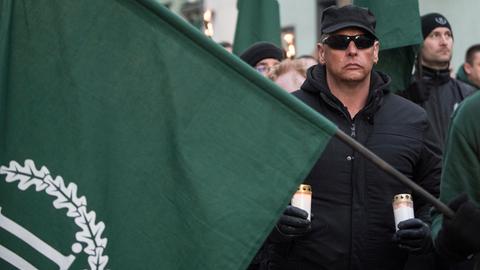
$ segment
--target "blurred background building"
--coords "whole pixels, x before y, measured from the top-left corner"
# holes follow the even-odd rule
[[[292,56],[310,55],[314,54],[316,43],[319,36],[319,31],[318,27],[322,10],[331,5],[337,4],[342,5],[351,3],[351,0],[278,0],[280,8],[280,18],[282,29],[282,41],[284,49]],[[237,16],[236,0],[158,0],[177,14],[184,18],[207,35],[217,42],[225,41],[233,43]],[[432,12],[437,12],[442,14],[449,20],[453,30],[454,38],[454,52],[452,62],[452,67],[455,71],[464,61],[464,55],[469,46],[476,43],[480,43],[480,29],[477,25],[477,12],[480,8],[480,0],[460,0],[456,1],[446,0],[419,0],[419,9],[421,15]]]

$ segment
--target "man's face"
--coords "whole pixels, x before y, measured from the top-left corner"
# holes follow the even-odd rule
[[[279,64],[280,63],[277,59],[271,58],[267,58],[263,59],[256,64],[254,68],[262,74],[262,75],[267,76],[272,67]]]
[[[480,52],[476,52],[473,56],[472,64],[467,62],[464,65],[464,69],[470,82],[472,82],[478,88],[480,88]]]
[[[320,63],[326,65],[327,75],[336,80],[347,82],[359,82],[369,78],[373,66],[378,60],[379,45],[378,41],[374,41],[372,46],[365,48],[358,48],[353,41],[350,41],[348,45],[345,49],[336,48],[332,45],[325,44],[327,41],[323,43],[319,43],[318,48]],[[330,36],[342,35],[349,36],[357,36],[366,34],[363,31],[355,28],[346,28],[329,35]]]
[[[422,64],[428,67],[436,69],[444,69],[448,68],[452,55],[453,40],[451,31],[445,27],[437,27],[426,37],[421,48]]]

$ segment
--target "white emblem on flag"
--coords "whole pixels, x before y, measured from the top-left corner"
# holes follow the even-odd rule
[[[25,167],[14,161],[10,162],[9,167],[3,166],[0,167],[0,174],[6,175],[6,182],[11,183],[18,180],[18,188],[23,191],[34,185],[36,192],[44,191],[49,195],[56,198],[53,202],[54,207],[57,209],[67,208],[67,217],[73,218],[75,223],[81,230],[75,234],[76,239],[79,243],[74,243],[71,250],[75,253],[80,253],[82,248],[88,256],[88,263],[91,270],[104,270],[110,258],[102,253],[107,246],[107,238],[102,238],[102,234],[106,226],[102,221],[96,222],[96,213],[93,211],[87,211],[87,199],[83,196],[77,197],[77,185],[74,183],[70,183],[66,186],[62,177],[60,176],[53,178],[50,174],[49,170],[44,166],[37,170],[32,160],[25,160]],[[75,259],[73,255],[65,256],[60,253],[18,224],[17,224],[0,213],[0,226],[20,239],[24,241],[29,240],[29,245],[58,265],[60,269],[68,269]],[[16,263],[20,265],[26,266],[26,261],[3,246],[0,246],[0,258],[4,259],[11,264]],[[19,268],[22,269],[37,269],[32,266],[27,268]]]

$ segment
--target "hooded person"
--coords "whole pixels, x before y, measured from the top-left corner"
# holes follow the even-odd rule
[[[430,231],[430,205],[419,196],[353,150],[338,138],[334,137],[330,140],[321,156],[305,179],[304,184],[312,186],[311,214],[292,205],[286,207],[249,269],[260,269],[281,270],[291,269],[372,270],[379,269],[401,270],[409,254],[431,252],[433,246]],[[321,25],[321,39],[317,46],[320,64],[309,67],[306,80],[298,91],[292,94],[337,125],[340,129],[365,146],[433,195],[438,196],[440,169],[439,150],[431,132],[425,110],[405,99],[389,92],[390,76],[372,69],[377,61],[380,45],[375,32],[376,22],[375,17],[368,9],[352,5],[340,7],[329,7],[323,11]],[[415,216],[396,224],[391,201],[398,194],[413,194]]]
[[[465,61],[463,65],[459,67],[455,78],[470,85],[476,89],[476,90],[480,90],[480,44],[475,44],[468,48],[465,57]]]
[[[424,39],[421,46],[416,62],[416,68],[411,85],[406,90],[399,92],[399,94],[423,107],[427,112],[428,117],[431,122],[435,135],[440,143],[441,149],[444,148],[446,136],[451,115],[460,102],[473,93],[474,88],[458,80],[451,78],[450,73],[450,64],[452,56],[454,38],[451,26],[448,20],[442,15],[438,13],[429,13],[421,17],[422,34]]]

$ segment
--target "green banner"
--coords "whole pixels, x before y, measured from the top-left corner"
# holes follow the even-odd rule
[[[423,40],[422,36],[418,0],[395,0],[391,1],[379,0],[354,0],[354,4],[360,6],[367,7],[374,13],[377,20],[376,32],[380,42],[380,48],[379,61],[375,68],[386,73],[392,77],[392,83],[390,89],[395,92],[403,90],[409,85],[418,46]]]
[[[155,1],[109,0],[102,1],[28,0],[0,0],[0,269],[245,269],[297,187],[307,174],[336,130],[330,122],[266,79]]]
[[[415,64],[416,55],[418,50],[418,46],[407,46],[405,47],[396,48],[385,50],[381,50],[379,53],[379,60],[378,64],[374,66],[375,69],[383,72],[391,76],[392,80],[390,85],[390,89],[393,92],[397,92],[406,89],[410,85],[412,78],[412,74],[413,68]]]
[[[256,42],[263,41],[271,42],[281,48],[281,30],[280,23],[279,6],[277,0],[238,0],[237,3],[238,14],[233,47],[233,52],[238,55]]]
[[[388,1],[382,0],[354,0],[354,4],[360,6],[369,8],[374,13],[377,20],[376,32],[381,43],[381,49],[385,50],[395,48],[413,45],[417,45],[421,43],[423,39],[422,38],[418,0],[392,0]]]

